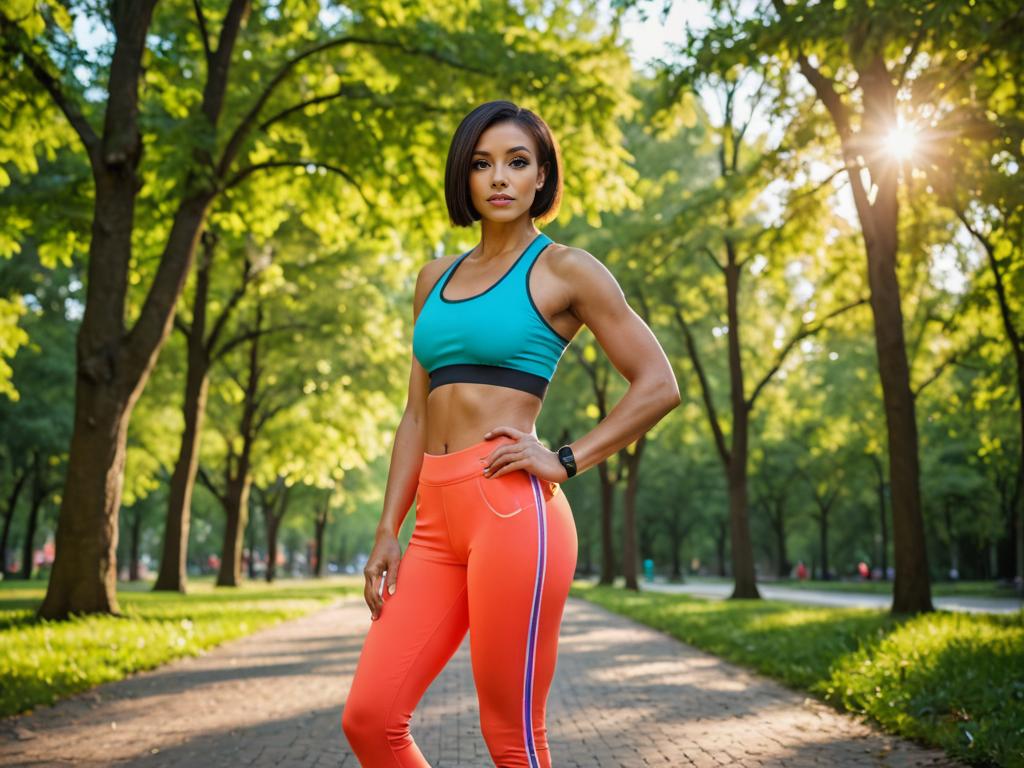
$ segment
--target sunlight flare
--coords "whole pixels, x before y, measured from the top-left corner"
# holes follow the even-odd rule
[[[900,161],[908,160],[913,156],[918,145],[918,131],[914,125],[901,122],[891,130],[886,139],[886,149],[893,158]]]

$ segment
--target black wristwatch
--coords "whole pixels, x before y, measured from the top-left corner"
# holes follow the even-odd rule
[[[577,468],[574,456],[570,445],[563,445],[558,451],[558,457],[563,466],[566,470],[568,479],[572,477],[577,473]]]

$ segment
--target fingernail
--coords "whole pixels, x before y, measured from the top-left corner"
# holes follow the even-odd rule
[[[396,589],[396,585],[395,584],[391,584],[388,588],[389,594],[393,595]]]

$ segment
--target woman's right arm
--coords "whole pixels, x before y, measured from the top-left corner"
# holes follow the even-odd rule
[[[365,582],[364,595],[374,620],[378,618],[384,601],[380,593],[380,580],[386,574],[386,587],[392,595],[395,588],[401,553],[397,538],[403,522],[415,499],[426,436],[426,403],[430,378],[413,354],[412,356],[407,403],[394,438],[381,518],[376,529],[375,544],[364,569]],[[418,273],[413,304],[413,322],[414,326],[427,295],[444,269],[440,259],[425,264]]]

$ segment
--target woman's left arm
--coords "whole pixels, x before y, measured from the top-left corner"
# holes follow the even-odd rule
[[[590,329],[612,364],[629,383],[628,390],[602,421],[587,433],[569,444],[574,454],[578,474],[595,465],[638,438],[681,402],[680,392],[673,370],[659,342],[645,322],[629,305],[617,281],[604,264],[583,249],[567,248],[557,264],[558,275],[571,290],[571,311]],[[506,434],[520,440],[522,444],[498,447],[492,454],[492,478],[517,469],[525,469],[545,479],[560,482],[567,479],[567,472],[558,459],[557,452],[548,450],[529,434],[503,425],[484,435],[486,439],[498,434]]]

